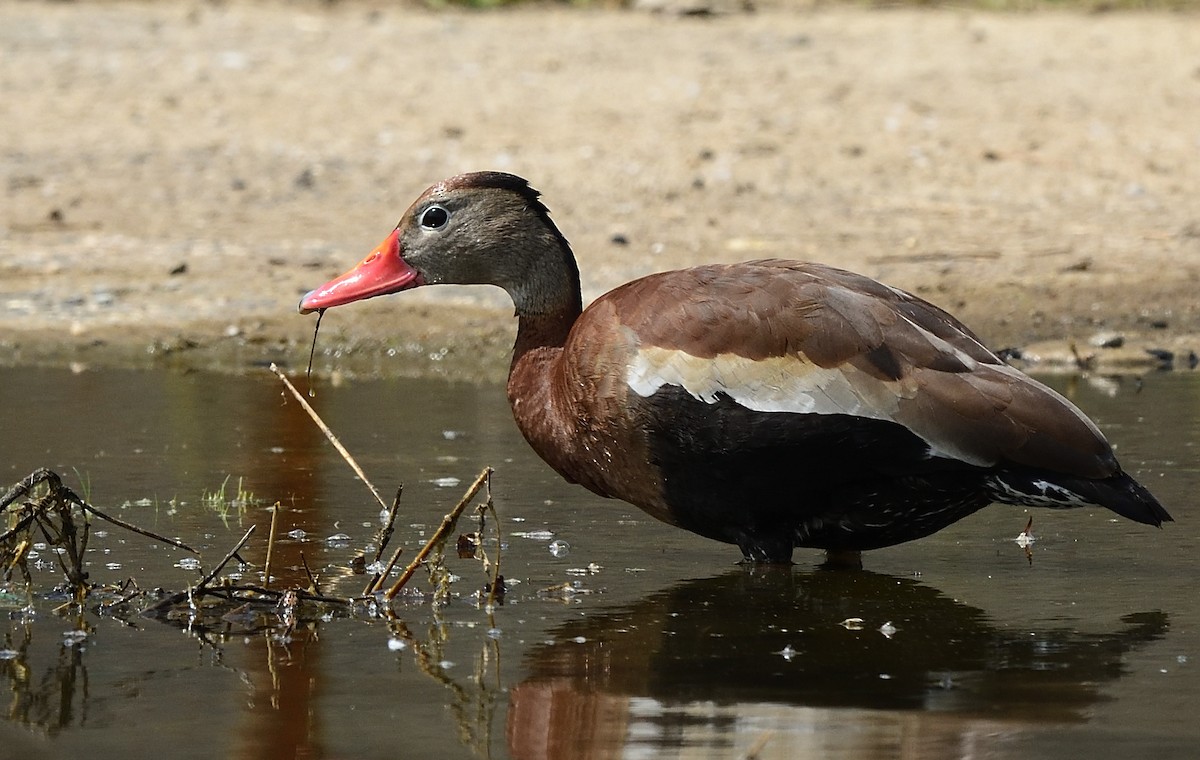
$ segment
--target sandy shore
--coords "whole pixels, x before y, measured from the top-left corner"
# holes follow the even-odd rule
[[[703,262],[781,256],[830,262],[916,292],[958,314],[993,344],[1069,362],[1069,341],[1107,366],[1147,367],[1147,348],[1171,350],[1181,366],[1200,339],[1200,18],[1176,14],[991,14],[949,10],[781,9],[699,18],[616,10],[526,9],[487,13],[444,13],[352,2],[330,5],[28,2],[0,4],[0,193],[0,361],[7,363],[135,364],[153,362],[236,370],[270,360],[303,367],[313,320],[294,314],[298,295],[354,263],[384,237],[408,203],[430,183],[461,171],[489,168],[521,173],[539,187],[580,259],[587,299],[640,274]],[[442,288],[374,301],[326,314],[317,368],[364,373],[502,377],[513,328],[510,306],[489,290]],[[1121,348],[1094,348],[1110,332]]]

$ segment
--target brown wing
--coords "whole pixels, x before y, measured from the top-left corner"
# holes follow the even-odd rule
[[[628,337],[620,353],[609,353],[603,363],[625,362],[625,380],[632,391],[647,397],[666,384],[682,387],[695,397],[711,402],[723,395],[752,410],[851,415],[896,422],[928,443],[931,454],[986,466],[1009,462],[1090,478],[1108,477],[1119,472],[1110,448],[1097,428],[1065,398],[1003,363],[974,334],[951,315],[917,297],[856,274],[816,264],[769,260],[703,267],[649,276],[614,290],[589,307],[567,347],[567,353],[597,354],[587,330],[589,312],[612,314]]]

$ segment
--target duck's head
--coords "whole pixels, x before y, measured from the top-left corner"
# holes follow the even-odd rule
[[[499,172],[477,172],[453,177],[428,188],[406,211],[391,234],[354,268],[304,295],[298,309],[306,313],[430,284],[490,284],[502,287],[511,295],[519,312],[533,310],[545,302],[561,300],[562,294],[548,291],[573,289],[578,300],[578,273],[568,245],[551,220],[536,191],[521,177]],[[554,269],[561,273],[558,277],[546,276]],[[567,281],[561,277],[565,260]]]

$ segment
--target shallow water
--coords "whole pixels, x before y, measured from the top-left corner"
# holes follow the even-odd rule
[[[398,603],[396,621],[360,615],[299,626],[288,639],[273,631],[194,629],[129,615],[60,616],[43,593],[60,579],[48,547],[30,599],[23,584],[8,584],[0,595],[1,757],[161,756],[166,741],[176,757],[737,757],[757,749],[759,758],[1058,758],[1195,757],[1200,740],[1200,602],[1196,598],[1198,528],[1191,497],[1200,487],[1200,376],[1163,373],[1135,381],[1050,380],[1093,416],[1117,446],[1124,465],[1163,499],[1178,521],[1161,531],[1088,511],[1036,512],[1030,557],[1013,540],[1025,526],[1026,511],[994,506],[926,540],[868,554],[862,572],[819,570],[819,554],[798,552],[794,569],[746,571],[735,565],[738,551],[661,525],[624,504],[602,500],[562,482],[529,451],[511,423],[502,388],[398,380],[319,385],[314,404],[388,499],[401,481],[405,487],[396,537],[411,555],[484,465],[492,465],[510,592],[491,617],[469,598],[486,576],[474,560],[449,560],[459,597],[441,609],[420,600]],[[330,593],[354,595],[366,581],[348,567],[379,527],[380,507],[275,378],[265,371],[245,377],[147,372],[0,369],[0,486],[45,465],[102,510],[201,548],[206,571],[255,523],[261,527],[245,558],[262,562],[270,503],[283,503],[281,538],[276,554],[278,584],[303,583],[300,553]],[[97,523],[89,569],[93,580],[179,590],[203,574],[181,562],[188,554]],[[231,505],[240,481],[252,504]],[[568,553],[551,553],[551,539],[569,543]],[[541,592],[566,582],[574,592]]]

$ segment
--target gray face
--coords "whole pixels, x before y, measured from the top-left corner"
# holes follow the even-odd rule
[[[440,185],[432,187],[408,210],[398,226],[400,250],[405,261],[420,272],[425,284],[494,284],[508,292],[520,313],[541,313],[564,299],[563,291],[570,293],[572,285],[563,268],[564,242],[538,202],[507,188]]]

